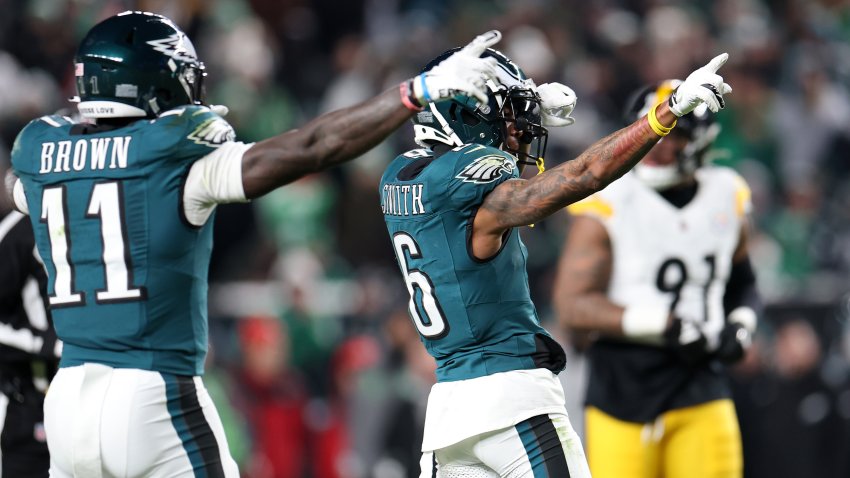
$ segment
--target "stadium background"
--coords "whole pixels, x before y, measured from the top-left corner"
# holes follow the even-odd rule
[[[845,0],[614,0],[600,1],[322,0],[108,1],[0,0],[0,169],[8,168],[8,150],[18,130],[34,117],[72,107],[65,99],[73,95],[72,55],[83,34],[100,19],[127,9],[149,10],[171,17],[190,35],[208,69],[208,100],[230,106],[229,120],[243,141],[257,140],[298,125],[320,113],[361,101],[413,74],[433,56],[493,27],[506,34],[499,47],[539,83],[558,80],[575,88],[579,98],[574,127],[551,131],[547,161],[551,165],[572,157],[593,141],[621,126],[621,112],[628,94],[643,83],[685,74],[719,52],[729,51],[732,59],[721,72],[734,89],[718,119],[723,129],[716,143],[715,160],[740,170],[753,188],[756,230],[751,253],[769,309],[754,351],[734,372],[736,399],[744,433],[747,477],[850,477],[850,182],[850,4]],[[251,204],[220,206],[210,278],[211,355],[206,381],[226,425],[232,451],[247,478],[415,477],[421,422],[434,368],[406,315],[406,294],[386,237],[376,187],[382,168],[394,155],[412,146],[412,128],[406,126],[378,148],[343,168],[304,179]],[[551,321],[550,285],[568,218],[561,213],[522,233],[530,251],[530,281],[541,318],[565,342]],[[574,355],[563,377],[575,426],[581,428],[582,358]]]

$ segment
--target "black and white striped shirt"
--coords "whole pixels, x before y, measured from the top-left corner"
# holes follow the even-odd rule
[[[61,342],[57,340],[46,306],[46,275],[36,249],[30,222],[28,216],[12,210],[4,215],[0,212],[0,376],[20,373],[27,378],[31,377],[31,362],[42,361],[49,366],[54,366],[61,352]],[[46,385],[36,383],[37,389]]]

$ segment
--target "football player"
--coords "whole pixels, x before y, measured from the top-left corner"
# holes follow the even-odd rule
[[[380,142],[422,106],[461,94],[487,101],[484,83],[495,79],[495,60],[479,58],[480,52],[500,39],[497,30],[483,35],[433,69],[356,106],[324,115],[299,128],[254,144],[237,142],[232,127],[203,102],[204,69],[188,37],[166,17],[146,12],[125,12],[107,19],[89,30],[75,55],[79,113],[94,122],[77,123],[63,116],[44,116],[33,121],[17,136],[12,155],[15,207],[29,214],[39,252],[47,268],[49,301],[58,334],[65,344],[60,368],[45,400],[45,419],[53,477],[143,476],[148,477],[237,476],[238,470],[227,449],[220,421],[201,379],[207,347],[207,273],[212,244],[213,215],[217,204],[250,200],[301,177],[354,158]]]
[[[715,112],[723,106],[723,95],[732,90],[716,72],[728,56],[722,54],[694,73],[680,86],[672,102],[661,104],[627,127],[600,140],[575,159],[527,180],[519,178],[523,165],[538,165],[541,169],[549,127],[569,125],[576,97],[568,87],[558,84],[535,85],[514,62],[490,48],[483,55],[499,60],[501,85],[490,84],[488,103],[479,106],[472,98],[460,96],[448,102],[431,105],[414,117],[415,138],[421,147],[398,156],[385,170],[378,189],[389,236],[410,296],[408,312],[427,350],[437,361],[437,381],[429,395],[422,449],[422,477],[590,477],[582,446],[566,415],[564,393],[556,374],[565,368],[565,352],[541,325],[530,297],[526,265],[527,251],[520,238],[518,226],[532,224],[602,188],[632,167],[661,138],[672,130],[678,118],[704,102]],[[427,71],[452,51],[433,60],[423,71]]]
[[[676,129],[651,149],[633,171],[600,192],[567,208],[573,217],[553,294],[559,319],[587,349],[590,370],[586,402],[586,436],[590,468],[595,478],[738,478],[742,476],[741,438],[724,366],[741,358],[755,329],[760,303],[747,251],[747,215],[750,210],[750,192],[744,180],[730,168],[705,165],[705,156],[720,128],[703,106],[680,118]],[[639,91],[627,116],[631,121],[667,98],[680,82],[666,81]]]

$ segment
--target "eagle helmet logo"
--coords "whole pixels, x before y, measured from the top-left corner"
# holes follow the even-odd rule
[[[193,46],[188,40],[185,34],[178,31],[164,38],[145,42],[155,50],[165,55],[178,60],[184,61],[193,62],[198,60],[196,53]]]

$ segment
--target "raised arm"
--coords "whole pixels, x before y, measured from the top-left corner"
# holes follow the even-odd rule
[[[259,142],[244,153],[242,163],[243,184],[247,198],[255,198],[310,173],[317,172],[359,156],[374,147],[413,115],[413,111],[403,105],[397,88],[392,88],[370,100],[352,107],[332,112],[314,119],[303,127]]]
[[[377,145],[426,103],[449,99],[459,94],[475,97],[486,104],[486,84],[488,80],[497,81],[496,62],[494,58],[479,58],[486,48],[498,42],[502,34],[494,30],[481,35],[429,71],[358,105],[326,114],[311,121],[302,128],[284,133],[257,143],[244,153],[242,161],[243,186],[246,198],[255,198],[310,173],[316,172],[355,158]]]
[[[505,182],[487,196],[476,218],[476,228],[481,227],[481,232],[492,231],[497,234],[511,227],[535,223],[568,205],[600,190],[632,168],[661,138],[650,126],[646,116],[596,142],[575,159],[527,180],[519,179]],[[668,127],[673,124],[676,118],[665,103],[657,107],[657,118],[661,124]]]
[[[677,118],[691,111],[704,102],[714,113],[724,106],[723,95],[732,90],[716,72],[729,57],[725,53],[714,58],[705,66],[691,73],[673,95],[669,103],[662,103],[634,123],[603,138],[592,145],[574,160],[566,162],[529,180],[518,179],[504,182],[486,197],[473,222],[472,245],[474,256],[481,258],[488,257],[499,249],[504,232],[513,227],[535,223],[558,210],[603,188],[632,168],[656,143],[674,127]]]

